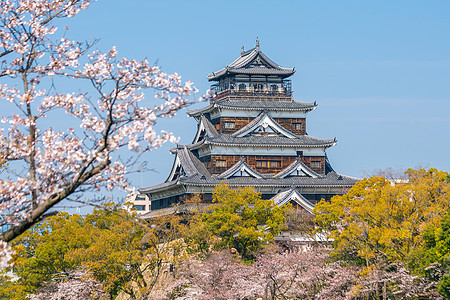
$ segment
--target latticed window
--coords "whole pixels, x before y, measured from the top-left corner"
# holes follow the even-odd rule
[[[321,162],[319,161],[311,161],[311,168],[318,169],[322,168],[321,167]]]
[[[303,124],[301,123],[292,123],[292,130],[301,131],[303,128]]]
[[[227,167],[226,160],[216,160],[216,164],[215,162],[216,167]]]
[[[233,122],[225,122],[224,126],[226,130],[227,129],[234,129],[235,127],[235,123]]]
[[[281,161],[256,161],[256,168],[280,168],[281,166]]]

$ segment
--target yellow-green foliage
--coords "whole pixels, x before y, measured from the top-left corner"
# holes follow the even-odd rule
[[[236,248],[243,257],[247,259],[252,258],[252,252],[256,251],[264,243],[273,240],[273,237],[279,233],[283,227],[285,222],[285,218],[283,213],[288,207],[279,207],[269,200],[262,200],[260,194],[256,192],[251,188],[245,188],[237,190],[230,189],[227,184],[221,184],[214,189],[213,200],[216,204],[211,207],[211,212],[203,214],[202,219],[207,225],[211,232],[222,239],[223,244]]]
[[[447,173],[435,169],[425,170],[410,170],[406,172],[409,178],[408,182],[394,184],[381,177],[374,177],[365,179],[358,183],[345,195],[332,197],[331,202],[322,201],[316,205],[314,212],[316,216],[315,221],[320,230],[326,231],[333,240],[335,254],[350,258],[356,256],[368,265],[381,261],[405,261],[406,257],[411,251],[420,247],[424,244],[422,236],[427,226],[437,226],[450,207],[450,184],[446,181]]]
[[[147,252],[142,246],[141,241],[144,235],[144,227],[134,221],[135,216],[130,214],[114,205],[109,205],[104,209],[96,209],[90,214],[85,217],[77,215],[71,216],[67,213],[60,213],[56,216],[48,218],[44,223],[33,227],[13,242],[13,249],[16,253],[13,258],[13,271],[18,280],[11,282],[4,278],[0,284],[0,298],[17,299],[25,299],[27,294],[36,292],[39,287],[47,281],[62,277],[75,270],[85,270],[88,277],[101,281],[106,291],[115,296],[122,290],[132,293],[129,283],[132,279],[138,284],[143,285],[142,274],[140,267]]]

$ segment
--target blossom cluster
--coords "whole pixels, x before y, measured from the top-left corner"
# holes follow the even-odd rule
[[[329,251],[319,248],[308,248],[307,251],[270,253],[258,255],[256,261],[252,264],[243,264],[236,256],[224,251],[214,253],[204,260],[191,259],[178,270],[178,279],[166,288],[167,293],[166,298],[177,299],[255,299],[259,298],[268,299],[379,299],[383,298],[414,299],[427,294],[428,299],[444,299],[440,295],[430,290],[434,283],[410,274],[403,265],[397,264],[381,268],[363,269],[365,268],[330,260]]]
[[[119,58],[115,47],[105,53],[92,49],[93,44],[72,41],[67,38],[68,28],[60,37],[54,21],[61,18],[72,17],[89,6],[92,0],[4,0],[0,5],[0,77],[5,79],[0,86],[0,100],[5,106],[0,115],[0,161],[6,160],[10,162],[0,180],[0,203],[1,225],[8,224],[13,227],[24,222],[34,223],[53,205],[82,191],[119,188],[132,190],[126,176],[136,159],[121,159],[122,148],[141,153],[159,147],[167,141],[174,142],[179,141],[173,134],[165,131],[157,132],[154,127],[157,119],[163,117],[171,117],[180,109],[187,105],[190,97],[197,90],[190,81],[183,82],[178,74],[166,74],[146,60]],[[3,236],[3,240],[11,240],[15,235]],[[73,90],[67,93],[67,86]]]

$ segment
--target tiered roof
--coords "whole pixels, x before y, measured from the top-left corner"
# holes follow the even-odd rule
[[[317,107],[316,102],[306,103],[293,100],[288,77],[295,73],[294,68],[283,68],[260,51],[259,40],[256,47],[248,51],[243,50],[238,58],[223,69],[208,75],[208,81],[220,81],[215,86],[220,87],[219,92],[206,107],[188,111],[188,115],[195,117],[198,122],[198,130],[192,143],[171,149],[176,158],[166,182],[150,187],[138,189],[140,193],[148,194],[152,200],[167,199],[180,199],[184,195],[194,193],[211,193],[216,185],[226,181],[232,188],[243,187],[253,187],[271,197],[279,206],[293,201],[311,213],[314,205],[303,196],[326,195],[340,194],[355,184],[359,179],[338,174],[333,169],[327,159],[325,149],[336,144],[336,139],[322,139],[303,134],[295,134],[278,123],[272,116],[291,119],[305,118],[305,114]],[[320,168],[324,174],[319,174],[313,170],[298,157],[289,166],[275,174],[260,173],[247,162],[244,156],[221,174],[211,174],[206,167],[207,162],[212,165],[214,160],[208,157],[209,153],[222,153],[216,156],[236,155],[236,153],[268,153],[272,155],[268,150],[261,148],[276,149],[275,153],[283,152],[284,156],[290,156],[289,161],[297,155],[303,155],[303,150],[309,154],[311,158],[320,158],[321,162],[325,161],[325,168]],[[211,118],[227,117],[231,119],[235,116],[253,118],[250,122],[232,133],[220,133],[211,122]],[[263,90],[258,90],[257,84],[262,77],[266,81]],[[226,149],[221,147],[234,147],[252,149],[239,152],[232,148]],[[241,91],[237,85],[239,83],[249,84]],[[202,163],[198,157],[200,154],[206,162]]]
[[[330,147],[336,144],[336,139],[322,139],[306,135],[297,135],[289,131],[279,124],[264,111],[261,114],[246,125],[232,134],[218,134],[214,127],[206,117],[202,116],[200,122],[199,128],[205,128],[205,134],[203,139],[199,139],[200,133],[197,133],[194,143],[187,146],[191,150],[200,148],[206,145],[231,146],[249,147],[258,146],[287,147],[305,147],[309,148],[320,147]],[[269,127],[274,133],[270,135],[259,135],[254,132],[261,126]]]
[[[255,74],[260,75],[276,75],[280,77],[288,77],[295,73],[294,68],[286,68],[282,67],[267,57],[260,49],[259,40],[257,40],[256,47],[248,51],[241,51],[241,55],[234,61],[230,64],[224,68],[218,71],[208,75],[207,78],[210,81],[217,81],[226,76],[230,74],[240,74],[251,75]]]
[[[212,100],[210,104],[206,107],[194,110],[188,110],[187,114],[193,117],[197,117],[203,114],[209,113],[216,109],[221,108],[231,109],[236,110],[242,110],[259,111],[263,110],[270,111],[295,111],[308,112],[315,109],[317,106],[316,102],[309,103],[301,102],[290,100],[258,100],[246,99],[232,100],[228,98],[224,98],[216,101]]]
[[[237,163],[221,174],[215,174],[211,175],[201,162],[198,159],[186,146],[180,146],[174,151],[176,154],[175,162],[168,180],[164,183],[150,187],[138,189],[140,193],[148,193],[177,186],[215,186],[225,181],[232,187],[250,186],[255,187],[277,187],[281,188],[286,187],[340,187],[344,188],[354,185],[359,179],[353,177],[341,175],[333,171],[329,172],[325,175],[319,175],[304,164],[298,159],[284,170],[276,174],[261,174],[245,162],[245,158],[241,158]],[[177,177],[173,175],[180,166],[185,172],[181,175]],[[301,172],[297,174],[292,171],[300,167]]]

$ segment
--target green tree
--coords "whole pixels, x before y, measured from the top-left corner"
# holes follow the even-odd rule
[[[431,280],[435,281],[439,281],[438,286],[438,292],[450,299],[450,212],[448,212],[442,219],[439,226],[437,227],[430,225],[426,227],[422,236],[423,242],[423,246],[411,252],[408,258],[408,265],[414,272]]]
[[[35,293],[39,287],[52,280],[62,280],[75,271],[83,270],[86,274],[86,280],[93,278],[101,282],[104,288],[111,296],[115,296],[122,290],[135,297],[136,289],[132,287],[130,281],[134,281],[135,285],[144,290],[146,283],[143,279],[143,270],[141,266],[150,250],[141,242],[146,232],[145,227],[137,222],[135,216],[112,204],[103,209],[96,209],[84,218],[78,215],[71,216],[67,213],[62,213],[46,219],[43,223],[32,228],[13,242],[15,254],[13,258],[13,266],[11,270],[19,278],[15,281],[3,280],[0,287],[0,296],[15,299],[24,299],[27,294]]]
[[[407,182],[395,184],[381,177],[374,177],[360,181],[346,195],[333,197],[330,202],[322,201],[316,205],[314,212],[316,216],[315,221],[319,229],[328,233],[333,240],[334,254],[352,260],[359,259],[367,265],[396,261],[405,262],[407,255],[412,251],[422,246],[424,242],[423,236],[426,232],[425,228],[430,225],[436,227],[450,207],[450,184],[446,181],[447,173],[435,169],[425,170],[410,170],[406,172],[408,178]]]
[[[280,207],[268,200],[262,200],[260,194],[249,188],[234,190],[225,184],[218,185],[213,193],[213,200],[216,204],[211,207],[211,212],[203,214],[202,219],[207,225],[211,232],[222,239],[222,245],[226,245],[237,249],[244,259],[253,259],[253,253],[260,248],[263,243],[273,240],[274,236],[278,234],[284,226],[285,220],[284,211],[288,209],[287,207]]]
[[[15,299],[24,299],[27,294],[36,292],[38,288],[46,281],[52,280],[54,276],[63,276],[76,266],[67,259],[67,254],[72,245],[84,246],[84,239],[80,232],[82,230],[83,222],[82,218],[78,215],[70,216],[66,213],[62,213],[56,216],[48,218],[44,223],[33,227],[31,229],[14,241],[13,246],[15,253],[13,256],[13,266],[11,270],[19,278],[15,281],[8,281],[5,276],[0,289],[0,296]]]

